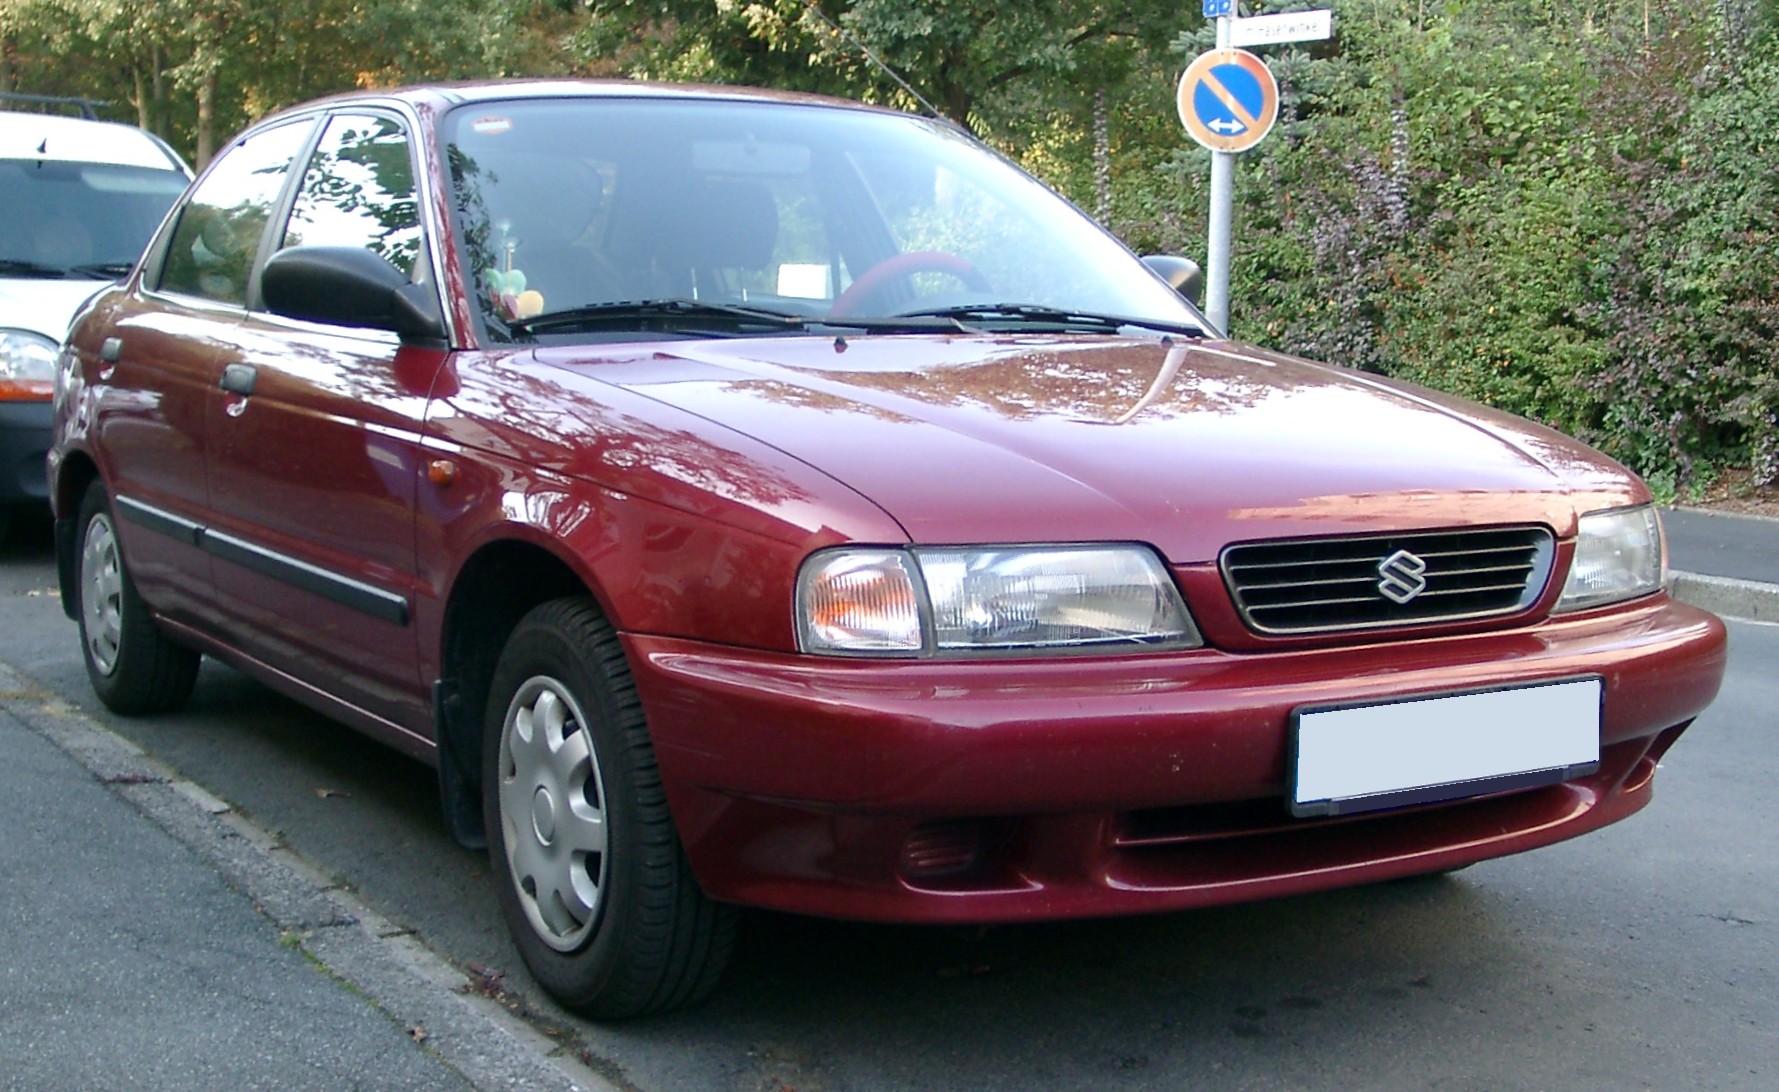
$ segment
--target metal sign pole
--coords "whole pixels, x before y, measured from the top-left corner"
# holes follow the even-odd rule
[[[1206,316],[1219,331],[1228,334],[1234,170],[1235,155],[1229,152],[1212,151],[1207,236]],[[1229,48],[1234,15],[1232,3],[1229,13],[1217,16],[1217,49]]]
[[[1256,146],[1273,127],[1279,112],[1279,87],[1263,60],[1239,47],[1328,39],[1332,34],[1332,10],[1323,9],[1240,18],[1236,0],[1203,0],[1203,17],[1216,23],[1216,47],[1192,61],[1182,75],[1176,97],[1180,118],[1189,135],[1212,153],[1206,247],[1206,315],[1217,331],[1228,334],[1229,320],[1235,155]]]

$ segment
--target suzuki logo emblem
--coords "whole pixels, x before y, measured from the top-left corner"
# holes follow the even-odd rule
[[[1425,591],[1428,584],[1425,574],[1427,566],[1424,560],[1405,550],[1398,550],[1380,563],[1377,570],[1381,578],[1377,586],[1379,592],[1386,598],[1400,605],[1408,603]]]

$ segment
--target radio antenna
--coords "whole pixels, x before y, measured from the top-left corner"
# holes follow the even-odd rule
[[[806,9],[824,23],[837,35],[853,46],[871,63],[923,107],[927,114],[934,119],[945,120],[941,112],[849,30],[840,25],[817,6],[815,0],[804,0]]]

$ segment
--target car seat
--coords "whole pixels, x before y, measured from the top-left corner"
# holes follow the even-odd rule
[[[670,181],[631,175],[623,181],[623,205],[613,211],[608,237],[608,251],[630,299],[740,297],[739,274],[766,269],[771,264],[777,245],[779,221],[776,202],[769,188],[758,180],[678,176]]]
[[[510,153],[479,158],[478,164],[485,177],[482,194],[490,225],[489,242],[495,263],[524,272],[527,287],[542,294],[547,311],[613,300],[611,275],[583,237],[602,203],[603,185],[598,173],[583,161],[563,156],[528,153]]]

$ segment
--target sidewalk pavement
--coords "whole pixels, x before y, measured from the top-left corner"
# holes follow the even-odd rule
[[[610,1085],[494,1001],[469,990],[467,977],[327,881],[195,785],[179,780],[127,742],[0,664],[0,752],[8,771],[0,804],[0,1091],[177,1090],[344,1090],[611,1089]]]
[[[469,986],[464,975],[311,870],[202,789],[180,780],[125,741],[0,664],[0,750],[12,772],[0,800],[0,922],[0,1089],[60,1090],[611,1089],[610,1083]],[[1779,521],[1676,508],[1665,512],[1676,596],[1730,617],[1779,622]]]

